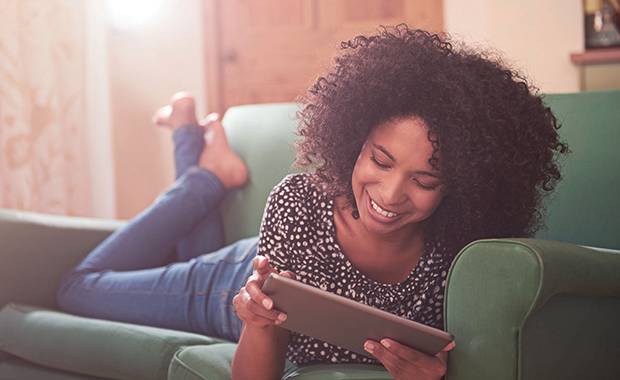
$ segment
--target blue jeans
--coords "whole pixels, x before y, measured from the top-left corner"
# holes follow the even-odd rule
[[[64,311],[84,316],[194,332],[238,342],[242,323],[233,310],[232,301],[253,271],[252,261],[256,254],[257,238],[245,239],[223,248],[224,239],[219,204],[225,194],[225,189],[220,180],[212,173],[196,166],[204,145],[203,130],[197,126],[188,125],[180,128],[173,135],[177,176],[175,183],[150,206],[97,246],[78,266],[64,276],[57,293],[59,307]],[[170,263],[175,254],[178,261]]]

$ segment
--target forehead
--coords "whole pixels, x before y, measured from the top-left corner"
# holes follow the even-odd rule
[[[371,133],[368,138],[366,145],[371,149],[376,149],[385,153],[397,163],[405,165],[413,170],[427,170],[434,171],[441,168],[434,168],[429,162],[433,157],[434,150],[433,145],[429,139],[429,129],[426,124],[421,118],[415,117],[408,117],[391,119],[379,124]],[[434,158],[439,158],[438,151]]]
[[[431,143],[428,139],[428,135],[429,129],[425,122],[419,117],[411,116],[409,117],[395,118],[387,120],[377,125],[371,132],[368,138],[370,140],[383,140],[388,141],[393,140],[395,143],[399,141],[403,143],[413,143],[426,145],[427,142],[432,147]]]

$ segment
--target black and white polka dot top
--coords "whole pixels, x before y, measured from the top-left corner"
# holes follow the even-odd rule
[[[258,254],[267,257],[271,265],[278,271],[292,270],[299,281],[405,318],[438,328],[443,329],[443,302],[445,282],[451,259],[438,248],[429,245],[420,261],[406,280],[398,284],[383,284],[371,280],[354,268],[344,255],[336,241],[333,212],[333,201],[311,182],[311,174],[297,174],[286,177],[271,193],[265,211],[259,237]],[[296,365],[316,363],[378,363],[378,361],[323,342],[307,336],[292,332],[286,357]]]

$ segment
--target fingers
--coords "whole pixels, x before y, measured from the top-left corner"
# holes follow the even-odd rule
[[[261,289],[270,274],[278,272],[271,266],[266,258],[262,256],[258,256],[253,259],[253,265],[255,269],[255,273],[247,280],[246,284],[240,291],[238,295],[233,298],[233,305],[240,319],[247,323],[257,326],[279,325],[286,320],[286,314],[274,309],[273,301],[267,295],[263,293]],[[295,274],[290,271],[286,271],[279,274],[292,279],[296,278]]]
[[[379,359],[389,372],[397,379],[408,377],[438,379],[445,374],[447,367],[446,363],[447,359],[447,354],[442,352],[435,356],[430,356],[406,346],[402,345],[391,339],[383,339],[380,343],[368,340],[365,345],[365,349],[374,356]]]
[[[248,287],[244,287],[240,291],[238,295],[233,298],[233,305],[240,319],[247,323],[257,326],[263,326],[278,325],[286,319],[286,314],[280,312],[276,310],[266,308],[263,304],[254,300],[246,289]]]
[[[259,276],[252,276],[248,282],[246,283],[245,290],[254,301],[259,304],[267,310],[271,310],[273,307],[273,301],[266,295],[262,292],[261,288],[264,282],[260,280]]]
[[[273,302],[268,296],[263,293],[261,289],[267,278],[272,273],[278,272],[270,266],[266,257],[258,256],[253,259],[253,265],[255,269],[255,273],[247,280],[246,285],[242,288],[237,296],[233,300],[233,304],[238,316],[245,322],[258,326],[277,325],[286,320],[286,314],[273,309]],[[291,272],[285,272],[287,277],[291,278],[295,275]]]
[[[277,273],[277,271],[270,266],[272,265],[269,265],[268,259],[262,256],[258,256],[253,259],[253,265],[258,275],[265,280],[268,276],[269,274],[273,273]]]
[[[440,351],[448,351],[452,350],[455,346],[455,342],[453,341],[451,342],[445,347]]]
[[[287,277],[291,279],[296,280],[296,276],[294,272],[290,271],[284,271],[286,272],[281,272],[280,275],[284,277]]]

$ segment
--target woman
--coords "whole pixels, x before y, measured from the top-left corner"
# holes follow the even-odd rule
[[[65,310],[79,314],[200,332],[239,341],[232,369],[234,378],[276,378],[281,376],[285,356],[298,365],[321,362],[382,363],[397,379],[439,379],[445,373],[449,346],[433,358],[389,339],[366,342],[365,348],[377,361],[278,327],[286,318],[260,290],[269,273],[279,273],[343,296],[434,327],[443,328],[443,298],[446,274],[456,253],[466,244],[479,238],[531,236],[540,228],[545,197],[561,177],[556,162],[568,147],[558,140],[558,125],[549,108],[531,92],[526,81],[500,63],[465,48],[456,49],[438,36],[400,26],[342,44],[343,54],[337,58],[332,72],[319,79],[304,100],[300,118],[297,165],[314,168],[314,173],[288,176],[271,192],[258,239],[245,240],[204,256],[222,246],[216,205],[226,190],[242,185],[248,177],[244,164],[229,148],[219,121],[211,119],[206,124],[207,147],[202,151],[201,129],[196,126],[192,100],[182,95],[172,99],[170,107],[160,111],[156,121],[173,127],[179,180],[156,203],[99,246],[65,279],[59,291],[59,303]],[[175,244],[180,258],[190,260],[161,267]]]

